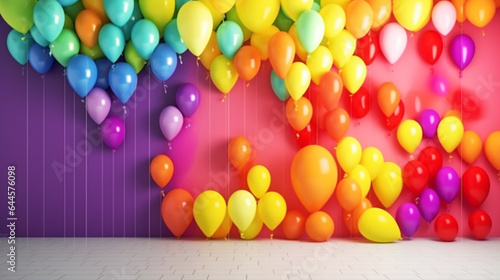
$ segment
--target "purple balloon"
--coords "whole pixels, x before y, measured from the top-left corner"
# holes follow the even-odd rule
[[[427,138],[432,138],[436,135],[437,129],[438,126],[440,121],[440,117],[439,115],[435,110],[431,109],[427,109],[423,111],[419,114],[418,121],[422,128],[423,132],[423,136]]]
[[[441,199],[447,203],[451,203],[458,193],[460,189],[460,179],[458,174],[453,168],[449,167],[442,167],[436,175],[435,184],[435,188],[436,192]]]
[[[183,123],[183,116],[177,107],[173,106],[168,106],[163,109],[160,115],[159,122],[161,130],[166,139],[170,141],[176,137],[180,131],[182,127]]]
[[[125,134],[125,126],[123,121],[119,118],[115,116],[110,116],[104,120],[101,126],[101,135],[104,143],[109,147],[114,150],[118,148],[124,140]]]
[[[94,87],[89,93],[86,97],[86,107],[87,111],[90,116],[97,124],[101,124],[108,115],[111,107],[111,101],[109,96],[106,91],[98,87]]]
[[[474,42],[471,37],[465,34],[460,34],[454,38],[451,44],[450,52],[452,59],[457,66],[462,70],[465,69],[469,65],[473,58],[475,53],[475,46]]]
[[[410,202],[406,202],[399,207],[396,213],[396,221],[403,235],[410,237],[415,234],[418,229],[420,222],[420,213],[416,205]]]
[[[196,86],[190,83],[187,83],[180,86],[176,93],[176,102],[179,109],[185,117],[189,118],[195,113],[199,105],[200,101],[200,93]]]
[[[437,215],[439,211],[440,207],[440,203],[439,198],[437,194],[433,189],[427,188],[422,191],[422,192],[419,197],[418,203],[417,205],[421,215],[427,222],[431,222]]]

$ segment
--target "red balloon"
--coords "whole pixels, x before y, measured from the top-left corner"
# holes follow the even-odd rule
[[[176,237],[180,237],[190,225],[193,219],[193,210],[194,200],[190,193],[183,189],[174,189],[167,193],[167,195],[163,199],[161,207],[161,215],[163,220],[165,224],[169,229]]]
[[[401,121],[404,115],[405,109],[404,104],[402,100],[400,100],[400,101],[397,108],[395,110],[392,115],[384,119],[386,120],[385,123],[386,127],[390,130],[394,129]]]
[[[442,168],[443,160],[442,156],[440,152],[437,148],[432,146],[428,146],[421,151],[418,157],[419,162],[420,161],[426,166],[429,173],[429,179],[431,179],[435,177],[438,171]]]
[[[349,106],[351,113],[352,117],[357,118],[362,118],[368,114],[370,107],[370,95],[367,89],[363,87],[361,87],[355,94],[351,95],[350,96],[349,101],[350,105]]]
[[[457,236],[459,228],[458,229],[458,224],[455,218],[452,216],[448,214],[442,214],[436,218],[434,226],[435,230],[436,233],[440,240],[448,242],[453,241],[454,241]]]
[[[468,224],[471,231],[473,235],[476,239],[482,240],[488,235],[491,230],[492,226],[492,222],[491,218],[487,212],[483,210],[475,210],[475,211],[471,213],[468,220]]]
[[[282,227],[285,238],[292,240],[301,238],[305,230],[305,226],[306,216],[301,212],[297,210],[290,210],[286,215],[282,223]]]
[[[412,160],[407,163],[404,167],[402,171],[402,176],[404,184],[410,191],[416,195],[419,195],[427,185],[429,178],[429,172],[427,168],[424,163],[419,160]]]
[[[418,42],[418,50],[420,55],[424,61],[432,65],[434,65],[440,57],[443,49],[443,41],[440,34],[433,30],[428,30],[421,35]]]
[[[358,39],[356,45],[355,55],[359,56],[365,63],[366,65],[370,65],[378,54],[380,49],[379,44],[378,33],[372,31],[363,37]]]
[[[490,180],[488,174],[481,167],[475,166],[470,166],[464,173],[462,177],[463,191],[465,199],[474,207],[479,207],[484,201],[488,195],[490,188]]]
[[[304,147],[308,145],[315,144],[317,143],[317,139],[318,131],[313,123],[309,123],[303,130],[296,132],[298,131],[293,131],[295,139],[299,145],[300,147]]]

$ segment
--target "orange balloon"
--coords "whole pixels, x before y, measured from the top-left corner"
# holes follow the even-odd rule
[[[355,179],[346,177],[340,181],[336,188],[336,196],[339,203],[342,208],[347,211],[351,211],[355,209],[361,202],[363,198],[361,188]]]
[[[400,99],[400,95],[399,91],[395,85],[391,82],[386,82],[380,87],[377,93],[377,98],[379,106],[381,110],[386,117],[390,117],[394,112],[398,106]]]
[[[286,106],[286,116],[290,124],[296,131],[300,131],[304,129],[308,125],[311,120],[313,111],[311,102],[307,98],[303,96],[303,97],[296,101],[291,98],[288,99]]]
[[[221,52],[220,49],[216,40],[216,35],[215,31],[212,31],[212,33],[208,43],[204,50],[200,55],[199,58],[202,63],[203,66],[208,70],[209,70],[213,60],[218,56],[222,53]]]
[[[268,51],[268,47],[270,39],[275,34],[280,31],[276,26],[272,25],[271,27],[260,33],[252,33],[250,40],[250,45],[256,47],[259,52],[261,60],[263,61],[267,60],[269,56]]]
[[[294,59],[295,55],[295,44],[293,38],[287,32],[280,31],[273,35],[269,41],[268,52],[271,65],[278,76],[283,79],[287,76],[287,74],[290,69]]]
[[[495,14],[496,9],[496,5],[494,0],[467,0],[465,3],[465,13],[466,17],[471,23],[480,28],[485,26],[490,23],[493,18]]]
[[[359,205],[355,207],[352,211],[348,211],[344,210],[342,212],[343,219],[346,226],[351,234],[351,235],[356,236],[360,235],[360,233],[358,227],[358,222],[361,215],[366,209],[372,208],[372,205],[370,201],[366,198],[364,198]]]
[[[110,22],[105,11],[104,6],[103,0],[82,0],[83,6],[87,9],[92,10],[97,13],[97,15],[101,18],[102,24],[106,24],[106,23]]]
[[[161,214],[163,221],[170,231],[177,237],[181,237],[191,223],[193,219],[193,210],[194,200],[190,193],[183,189],[174,189],[167,193],[167,195],[163,199],[161,207]]]
[[[223,239],[227,238],[230,232],[231,228],[233,224],[227,211],[224,219],[222,223],[219,227],[211,237],[213,239]]]
[[[477,133],[469,130],[464,132],[463,137],[461,142],[457,148],[457,151],[463,160],[470,164],[474,163],[480,155],[482,148],[482,141]]]
[[[338,107],[332,111],[328,112],[325,118],[325,123],[327,132],[334,140],[338,142],[346,133],[350,125],[350,119],[349,115],[345,109]]]
[[[306,218],[304,214],[297,210],[290,210],[286,215],[284,219],[281,224],[285,238],[292,240],[299,239],[303,235],[305,228],[305,222]]]
[[[333,71],[329,71],[323,75],[320,81],[319,88],[319,97],[321,102],[326,109],[330,111],[337,107],[342,94],[343,88],[343,83],[341,78],[338,73]]]
[[[85,45],[90,48],[94,47],[97,44],[99,32],[102,26],[102,21],[98,14],[92,10],[82,10],[77,16],[75,20],[75,29],[78,36]]]
[[[491,165],[497,170],[500,170],[500,131],[495,131],[490,134],[485,141],[484,146],[486,156]]]
[[[466,0],[451,0],[451,2],[455,8],[456,12],[456,17],[458,22],[461,23],[462,23],[467,19],[465,15],[465,4]]]
[[[346,29],[357,39],[361,38],[367,34],[370,30],[372,26],[373,20],[373,12],[371,7],[366,1],[362,0],[353,0],[347,5],[346,10]]]
[[[239,170],[243,169],[250,159],[251,155],[251,148],[250,144],[246,138],[242,136],[237,136],[233,138],[229,141],[228,152],[229,160],[234,167]]]
[[[234,61],[235,67],[240,77],[245,80],[248,81],[254,78],[257,74],[260,68],[261,62],[259,51],[255,47],[246,45],[240,48],[237,52],[234,57]]]
[[[372,8],[373,16],[372,30],[376,31],[382,28],[388,21],[392,13],[392,1],[390,0],[366,0],[371,7]]]
[[[173,163],[169,157],[163,154],[158,154],[160,155],[155,156],[151,162],[150,167],[150,172],[151,176],[155,182],[160,188],[164,188],[170,181],[173,175],[174,169]]]
[[[309,215],[305,223],[305,230],[310,239],[317,242],[323,242],[328,240],[333,235],[334,231],[334,223],[332,218],[326,213],[322,211],[317,211]]]

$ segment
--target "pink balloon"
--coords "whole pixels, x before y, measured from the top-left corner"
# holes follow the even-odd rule
[[[173,106],[168,106],[163,109],[160,115],[159,122],[161,130],[166,139],[170,141],[176,137],[180,131],[182,127],[183,123],[183,115],[177,107]]]
[[[101,134],[103,142],[109,147],[114,150],[118,148],[122,143],[124,139],[125,135],[125,126],[123,120],[118,117],[114,116],[110,116],[104,120],[101,126]]]
[[[405,29],[397,23],[393,22],[385,25],[382,29],[379,36],[380,47],[382,52],[388,61],[393,64],[400,58],[404,51],[406,47],[407,43],[407,34]]]
[[[94,87],[89,93],[86,97],[86,108],[89,115],[97,124],[101,124],[108,115],[110,111],[111,105],[111,101],[109,96],[102,88]]]
[[[432,11],[432,21],[436,29],[440,33],[444,36],[448,35],[453,28],[456,22],[456,16],[457,18],[456,10],[452,3],[448,1],[439,1],[434,7]]]
[[[432,76],[430,81],[430,85],[432,90],[436,95],[441,96],[446,96],[448,93],[448,83],[444,77],[438,76]]]

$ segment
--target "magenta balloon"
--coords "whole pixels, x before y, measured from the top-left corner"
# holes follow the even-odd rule
[[[475,46],[474,42],[471,37],[465,34],[460,34],[454,38],[451,44],[450,52],[452,59],[457,66],[462,70],[466,68],[471,62],[474,56],[475,52]]]
[[[440,121],[440,117],[439,115],[435,110],[431,109],[426,109],[420,113],[419,118],[418,116],[418,121],[422,128],[423,132],[423,136],[427,138],[433,138],[436,134],[438,125]]]
[[[436,95],[441,96],[446,96],[448,93],[448,83],[443,77],[439,76],[433,76],[430,81],[430,86],[432,90]]]
[[[437,215],[439,211],[440,206],[440,202],[439,198],[437,194],[433,189],[427,188],[422,191],[422,192],[419,197],[418,203],[417,205],[421,215],[427,222],[431,222]]]
[[[435,184],[435,190],[439,197],[444,201],[450,204],[457,195],[460,189],[460,179],[458,173],[452,168],[447,166],[441,168],[436,175]]]
[[[101,126],[101,135],[104,143],[109,147],[114,150],[118,148],[122,143],[124,139],[125,135],[125,129],[124,122],[119,118],[115,116],[110,116],[104,120]]]
[[[399,207],[396,213],[396,221],[401,231],[404,236],[410,237],[414,235],[418,229],[420,222],[421,216],[417,206],[410,202],[406,202]]]
[[[187,83],[180,86],[176,93],[176,102],[179,109],[185,117],[189,118],[195,113],[199,105],[200,101],[200,93],[197,87],[191,83]]]
[[[168,141],[170,141],[176,137],[180,131],[182,127],[183,123],[183,116],[177,107],[173,106],[168,106],[162,110],[159,121],[160,127],[163,134]]]
[[[97,124],[101,124],[108,115],[111,107],[111,101],[109,96],[106,91],[98,87],[94,87],[89,93],[86,97],[86,108],[89,115]]]

